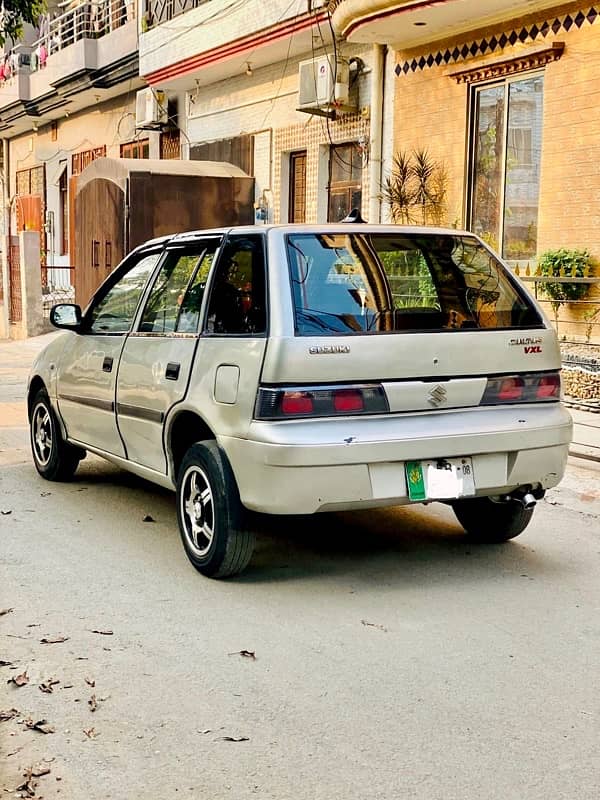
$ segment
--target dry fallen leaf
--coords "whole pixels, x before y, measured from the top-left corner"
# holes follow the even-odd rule
[[[46,719],[42,719],[34,722],[31,718],[27,718],[24,722],[26,728],[28,729],[37,731],[44,734],[50,734],[55,732],[55,728],[49,724]]]
[[[229,655],[239,655],[243,657],[253,659],[251,660],[256,660],[256,656],[254,651],[242,650],[241,651],[237,651],[233,653],[229,653]]]
[[[37,782],[32,779],[41,777],[50,773],[51,771],[49,767],[43,767],[39,766],[37,767],[28,767],[23,773],[25,781],[14,790],[17,792],[25,792],[25,796],[30,797],[36,797],[36,792]]]
[[[96,738],[98,734],[96,733],[95,728],[91,727],[93,728],[88,729],[84,729],[83,732],[86,736],[87,737],[91,739],[95,739]]]
[[[91,632],[97,634],[109,636],[109,635],[113,635],[113,631],[112,630],[108,630],[92,629]]]
[[[29,678],[26,669],[24,672],[18,675],[11,678],[7,681],[7,684],[13,683],[15,686],[21,687],[29,683]]]
[[[0,617],[10,613],[14,611],[14,608],[10,607],[10,608],[1,609],[0,612]]]
[[[67,641],[70,637],[62,636],[57,636],[53,637],[45,637],[40,640],[40,643],[44,644],[48,644],[61,643]]]
[[[88,705],[90,706],[90,710],[91,712],[95,712],[97,708],[97,703],[96,696],[97,695],[93,694],[88,701]]]
[[[39,684],[39,688],[42,692],[47,693],[53,693],[53,687],[61,682],[57,679],[49,678],[44,682]]]
[[[2,510],[1,509],[0,514],[4,515],[8,515],[12,514],[12,510]]]
[[[362,625],[369,627],[373,627],[382,631],[387,632],[388,629],[386,628],[382,625],[374,623],[369,622],[363,619],[364,620],[361,620]]]
[[[91,687],[94,688],[95,686],[95,679],[94,679],[90,677],[85,677],[84,679],[87,684]]]
[[[11,666],[12,666],[12,662],[3,660],[0,660],[0,667]]]
[[[22,798],[23,796],[30,797],[35,797],[36,791],[37,781],[34,781],[30,773],[29,775],[23,783],[16,787],[15,792],[25,792],[25,795],[20,795]]]
[[[19,714],[18,709],[14,708],[6,710],[0,710],[0,722],[9,720],[13,718]]]
[[[249,737],[237,737],[226,736],[222,737],[218,737],[215,741],[225,741],[236,742],[249,741]]]

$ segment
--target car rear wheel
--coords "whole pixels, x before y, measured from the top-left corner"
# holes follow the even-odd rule
[[[197,442],[189,448],[181,464],[177,486],[177,508],[179,528],[186,554],[196,569],[206,576],[216,578],[228,577],[240,573],[250,561],[254,547],[255,534],[244,527],[245,515],[234,475],[225,456],[214,441]]]
[[[72,478],[80,461],[86,453],[80,449],[70,444],[63,439],[60,428],[46,391],[42,389],[38,391],[34,399],[30,421],[30,438],[34,464],[39,474],[47,480],[56,481],[66,481]]]
[[[488,497],[464,499],[453,501],[453,510],[458,520],[471,538],[484,543],[500,543],[514,538],[523,532],[531,520],[535,508],[526,508],[517,501],[497,502]]]

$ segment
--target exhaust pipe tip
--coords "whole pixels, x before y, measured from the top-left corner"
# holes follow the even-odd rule
[[[521,495],[513,495],[512,499],[518,502],[526,509],[533,509],[536,505],[537,501],[534,495],[530,492],[527,492]]]

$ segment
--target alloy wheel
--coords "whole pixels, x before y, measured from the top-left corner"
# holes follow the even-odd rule
[[[199,466],[190,466],[184,475],[181,494],[181,517],[183,521],[185,535],[190,547],[197,556],[205,556],[210,548],[214,537],[215,519],[214,499],[209,481],[204,471]]]
[[[33,444],[35,456],[39,464],[43,467],[48,464],[52,452],[53,440],[53,428],[49,410],[44,403],[40,403],[36,407],[33,413],[32,422]]]

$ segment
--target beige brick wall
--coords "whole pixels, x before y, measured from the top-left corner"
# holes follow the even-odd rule
[[[562,29],[555,34],[496,50],[485,57],[470,58],[401,75],[396,80],[394,149],[410,150],[417,147],[427,147],[431,155],[446,164],[450,178],[449,223],[458,218],[464,220],[468,134],[468,87],[455,81],[451,73],[460,69],[508,58],[559,41],[566,43],[562,59],[544,67],[544,113],[538,242],[538,251],[558,247],[585,247],[600,258],[600,82],[600,18],[592,25],[586,22],[579,28],[573,25],[569,31]],[[571,3],[515,20],[509,19],[490,28],[476,30],[459,38],[435,43],[426,48],[396,53],[400,63],[425,55],[512,30],[519,30],[528,23],[550,21],[567,13],[587,12],[592,4]]]
[[[448,178],[447,224],[462,227],[464,223],[463,214],[463,195],[467,118],[466,113],[467,87],[459,84],[444,75],[448,68],[433,68],[398,78],[396,86],[395,113],[394,152],[402,151],[409,153],[415,149],[426,148],[430,156],[445,166]]]
[[[394,151],[426,147],[431,156],[444,162],[449,176],[448,224],[464,224],[467,184],[468,116],[469,86],[457,82],[450,73],[548,47],[556,40],[566,45],[561,59],[545,66],[542,153],[538,226],[538,252],[563,247],[589,250],[596,264],[600,265],[600,74],[600,16],[591,24],[587,20],[578,28],[575,24],[567,31],[563,27],[556,33],[497,49],[485,56],[477,56],[401,74],[396,80],[394,135]],[[475,30],[458,38],[435,43],[417,50],[397,52],[396,57],[399,64],[477,41],[531,25],[588,12],[593,3],[562,4],[513,21],[509,19],[490,28]],[[581,323],[583,310],[568,305],[561,312],[560,332],[581,338],[585,335],[585,325]],[[591,288],[588,299],[600,300],[600,288]]]

